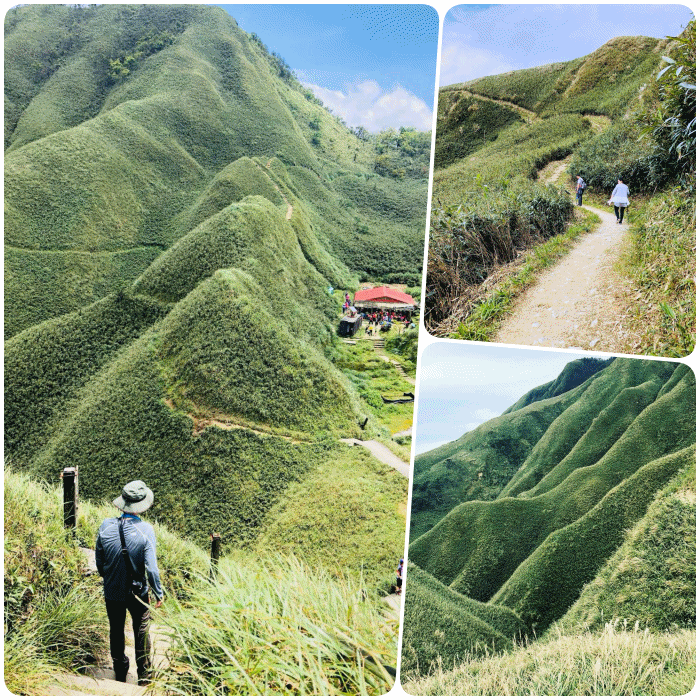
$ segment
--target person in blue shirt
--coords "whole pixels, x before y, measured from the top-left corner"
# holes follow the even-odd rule
[[[153,527],[137,517],[152,505],[154,498],[153,492],[141,481],[133,481],[124,486],[121,495],[112,502],[123,513],[118,518],[106,518],[99,527],[95,550],[96,565],[99,573],[104,579],[104,595],[110,627],[110,649],[116,680],[125,682],[129,667],[129,658],[124,654],[125,644],[124,629],[127,609],[131,615],[135,642],[137,670],[139,685],[148,684],[151,670],[149,627],[150,620],[149,603],[149,589],[153,590],[156,599],[155,608],[160,607],[164,597],[156,557],[156,542]],[[131,567],[127,564],[122,548],[121,528]]]
[[[586,187],[586,185],[581,175],[577,175],[576,190],[576,202],[578,206],[582,206],[582,199],[583,193]]]

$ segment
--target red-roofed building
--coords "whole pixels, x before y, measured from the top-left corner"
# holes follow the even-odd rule
[[[358,309],[380,309],[403,310],[413,311],[416,306],[415,302],[411,296],[390,287],[383,286],[377,288],[361,290],[357,291],[354,296],[354,306]]]

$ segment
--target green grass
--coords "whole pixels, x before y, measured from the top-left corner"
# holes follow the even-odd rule
[[[395,506],[405,495],[405,481],[395,478],[393,496],[385,495],[386,503],[375,500],[384,469],[368,457],[356,457],[345,479],[345,496],[354,499],[350,515],[359,521],[353,535],[342,536],[349,524],[340,509],[325,515],[334,532],[315,521],[300,524],[299,537],[306,526],[331,536],[323,557],[315,556],[310,564],[290,554],[280,555],[273,531],[266,545],[257,552],[237,551],[220,560],[218,580],[214,585],[208,579],[209,560],[206,552],[155,523],[159,567],[167,597],[165,605],[154,613],[158,624],[170,633],[169,668],[158,672],[153,690],[197,694],[259,694],[266,691],[287,694],[382,693],[393,685],[399,624],[385,618],[385,608],[373,591],[378,577],[387,575],[380,569],[396,562],[393,553],[402,549],[404,528]],[[60,671],[79,673],[90,662],[106,663],[108,625],[102,600],[101,581],[95,576],[85,578],[86,562],[77,545],[92,547],[100,521],[117,513],[112,506],[80,500],[77,536],[68,535],[62,525],[61,493],[58,488],[45,487],[22,474],[5,470],[5,680],[11,692],[42,694]],[[343,479],[340,459],[329,460],[327,478]],[[353,557],[359,548],[368,564],[365,577]],[[366,493],[353,495],[351,482],[357,483],[358,473]],[[385,508],[393,513],[394,525],[382,532],[388,514],[378,512]],[[362,534],[362,527],[370,529],[374,540]],[[371,498],[375,501],[369,511],[364,504]],[[297,515],[303,511],[292,496]],[[324,485],[320,469],[316,484]],[[373,569],[367,557],[376,557]]]
[[[594,381],[587,373],[581,373],[579,381],[572,382],[571,391],[565,392],[554,391],[540,400],[523,402],[454,441],[416,457],[414,467],[414,479],[411,516],[411,535],[412,541],[431,529],[454,508],[465,501],[490,501],[498,498],[510,483],[517,480],[532,451],[539,445],[549,445],[544,436],[557,436],[550,447],[550,459],[556,448],[562,458],[571,446],[571,437],[553,428],[559,418],[572,408]],[[619,380],[613,382],[608,392],[595,392],[596,401],[591,402],[600,409],[605,401],[625,384]],[[583,431],[588,423],[584,422],[575,429]]]
[[[564,636],[548,642],[535,642],[513,653],[493,654],[486,660],[472,657],[454,670],[448,663],[426,679],[403,681],[404,688],[410,695],[481,696],[623,696],[627,695],[656,696],[680,696],[690,692],[695,682],[695,632],[688,631],[665,635],[652,635],[631,630],[615,629],[612,625],[603,633],[578,636]]]
[[[473,154],[435,172],[433,194],[426,288],[426,325],[430,332],[442,335],[455,330],[455,322],[449,318],[459,314],[459,305],[496,269],[516,259],[519,254],[554,236],[563,234],[574,213],[571,195],[562,188],[534,182],[540,169],[550,162],[568,156],[580,142],[590,137],[591,123],[579,115],[564,114],[526,124],[513,123],[498,131],[497,138],[476,150]],[[482,309],[487,315],[504,312],[504,300],[494,299],[490,309]],[[446,332],[441,326],[446,322],[449,327]]]
[[[478,600],[496,602],[516,609],[527,621],[536,620],[542,628],[561,615],[573,601],[558,603],[589,580],[582,577],[594,574],[596,558],[608,543],[621,536],[619,526],[625,519],[618,510],[609,522],[606,500],[612,488],[631,489],[624,506],[629,516],[641,517],[654,494],[681,466],[663,462],[664,457],[681,451],[694,442],[694,379],[688,371],[673,389],[650,403],[597,461],[580,466],[542,494],[526,497],[518,487],[510,492],[521,497],[502,497],[489,502],[469,500],[456,507],[428,532],[412,542],[408,553],[412,560],[441,581]],[[616,381],[622,385],[640,383],[658,372],[663,381],[673,375],[674,364],[641,363],[648,376],[625,377],[624,364],[640,367],[639,361],[617,360],[598,375],[598,387],[590,379],[575,401],[538,443],[538,459],[533,451],[515,479],[529,472],[539,473],[539,465],[553,466],[570,452],[580,449],[578,436],[583,434],[601,409],[617,397]],[[605,511],[608,530],[606,538],[589,535],[589,529],[603,519],[603,514],[591,516],[594,508]],[[576,558],[569,575],[559,579],[548,573]],[[650,470],[649,483],[635,492],[638,474],[643,474]],[[481,432],[494,444],[499,438],[483,426]],[[581,422],[581,410],[588,408],[588,417]],[[490,470],[486,464],[482,472],[487,476]],[[508,455],[508,442],[502,452]]]
[[[623,270],[633,281],[628,297],[632,300],[633,326],[641,336],[640,346],[633,351],[645,354],[684,358],[695,348],[696,322],[695,283],[695,210],[692,200],[682,190],[672,190],[655,196],[640,206],[630,208],[632,243],[627,252]]]
[[[450,589],[413,564],[409,563],[405,588],[405,610],[401,658],[402,677],[428,674],[440,663],[451,666],[470,655],[478,656],[508,649],[527,635],[527,629],[517,615],[505,608],[477,602]]]
[[[694,628],[696,620],[695,586],[696,582],[696,557],[695,466],[693,461],[666,486],[652,504],[643,518],[627,533],[624,543],[599,571],[595,579],[585,587],[577,601],[554,626],[564,634],[603,629],[607,622],[615,619],[629,621],[655,632],[675,631],[679,628]]]
[[[499,131],[509,124],[522,121],[520,115],[514,110],[460,91],[443,89],[439,91],[438,104],[438,116],[436,138],[435,169],[442,169],[467,156],[490,141],[497,139]]]
[[[509,607],[519,614],[526,623],[536,625],[538,629],[545,629],[554,621],[563,615],[579,596],[583,585],[591,581],[606,561],[624,541],[625,530],[633,526],[645,513],[655,494],[682,469],[695,460],[695,446],[650,462],[612,490],[593,508],[578,520],[553,532],[518,568],[499,591],[492,597],[490,602]]]
[[[308,471],[298,482],[293,482],[269,513],[262,526],[263,532],[254,545],[255,551],[261,554],[276,553],[297,557],[312,567],[320,567],[339,577],[348,571],[362,571],[367,587],[375,587],[393,571],[402,552],[406,525],[405,511],[407,495],[406,480],[398,471],[380,463],[360,448],[343,446]]]
[[[153,690],[156,694],[199,695],[290,695],[383,694],[393,686],[396,660],[397,623],[386,621],[374,600],[366,598],[361,577],[336,578],[319,569],[308,567],[295,559],[278,556],[256,561],[245,557],[228,562],[222,561],[217,583],[195,582],[189,604],[183,605],[171,600],[167,614],[171,647],[168,652],[169,666],[156,672]]]
[[[252,194],[263,196],[285,213],[287,200],[294,208],[295,220],[284,225],[295,233],[292,240],[322,276],[335,285],[350,284],[369,274],[385,281],[420,283],[428,174],[402,180],[377,174],[375,144],[361,139],[329,114],[258,41],[241,30],[232,18],[218,8],[173,6],[72,8],[16,7],[6,18],[6,206],[5,229],[11,278],[6,290],[6,332],[10,335],[41,321],[80,308],[134,281],[158,255],[210,218]],[[402,163],[425,160],[425,135],[408,132],[401,133]],[[123,76],[114,77],[117,63]],[[235,261],[218,261],[223,268]]]
[[[496,332],[503,319],[510,311],[517,297],[535,281],[537,273],[549,267],[570,251],[574,244],[582,234],[591,231],[601,219],[593,212],[584,211],[579,223],[570,223],[565,232],[537,245],[525,254],[523,264],[500,281],[495,290],[491,291],[486,299],[474,303],[466,313],[466,317],[459,321],[457,329],[450,337],[467,340],[489,341]],[[453,324],[456,320],[450,319],[449,323]]]
[[[356,388],[357,392],[377,418],[378,422],[388,430],[389,434],[404,431],[412,426],[414,407],[413,402],[401,404],[384,403],[382,396],[391,399],[404,398],[404,393],[415,393],[415,386],[399,375],[395,368],[389,363],[380,358],[374,350],[370,340],[361,339],[354,345],[338,344],[335,350],[335,364],[348,378]],[[396,330],[392,329],[392,337],[400,338]]]
[[[541,115],[558,114],[569,112],[600,114],[616,117],[624,113],[628,105],[652,74],[659,63],[659,49],[665,45],[666,41],[645,37],[623,37],[613,39],[589,55],[568,62],[551,64],[478,79],[465,84],[460,87],[491,98],[505,100],[534,111]]]

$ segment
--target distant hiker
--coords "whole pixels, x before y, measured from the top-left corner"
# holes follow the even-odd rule
[[[137,517],[152,505],[154,498],[153,492],[141,481],[133,481],[124,486],[121,495],[112,502],[123,513],[118,518],[106,518],[100,526],[95,547],[96,566],[104,581],[104,593],[107,613],[110,624],[110,649],[116,680],[125,683],[129,667],[129,660],[124,651],[125,645],[124,628],[127,609],[131,616],[134,635],[139,686],[149,682],[151,662],[148,628],[150,623],[149,600],[149,583],[156,598],[155,608],[161,606],[164,595],[161,585],[156,556],[156,542],[153,527]]]
[[[582,206],[582,199],[583,193],[587,186],[581,175],[577,175],[576,192],[576,198],[578,206]]]
[[[404,565],[404,559],[400,557],[400,559],[396,574],[397,574],[396,583],[396,594],[401,594],[402,590],[403,569]]]
[[[624,184],[622,179],[618,177],[618,183],[615,187],[608,202],[608,205],[613,204],[618,224],[622,224],[625,211],[625,208],[629,206],[629,190],[628,186]]]

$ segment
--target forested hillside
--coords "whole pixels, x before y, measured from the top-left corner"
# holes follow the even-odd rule
[[[409,570],[403,660],[411,674],[432,674],[439,657],[445,670],[466,659],[510,650],[534,632],[539,638],[559,620],[570,637],[602,628],[619,617],[661,633],[695,628],[694,563],[695,378],[685,365],[619,358],[609,362],[581,360],[570,363],[558,379],[529,393],[501,416],[487,422],[453,442],[417,457],[415,466]],[[664,602],[656,607],[650,602],[657,596]],[[668,586],[661,597],[662,579]]]

